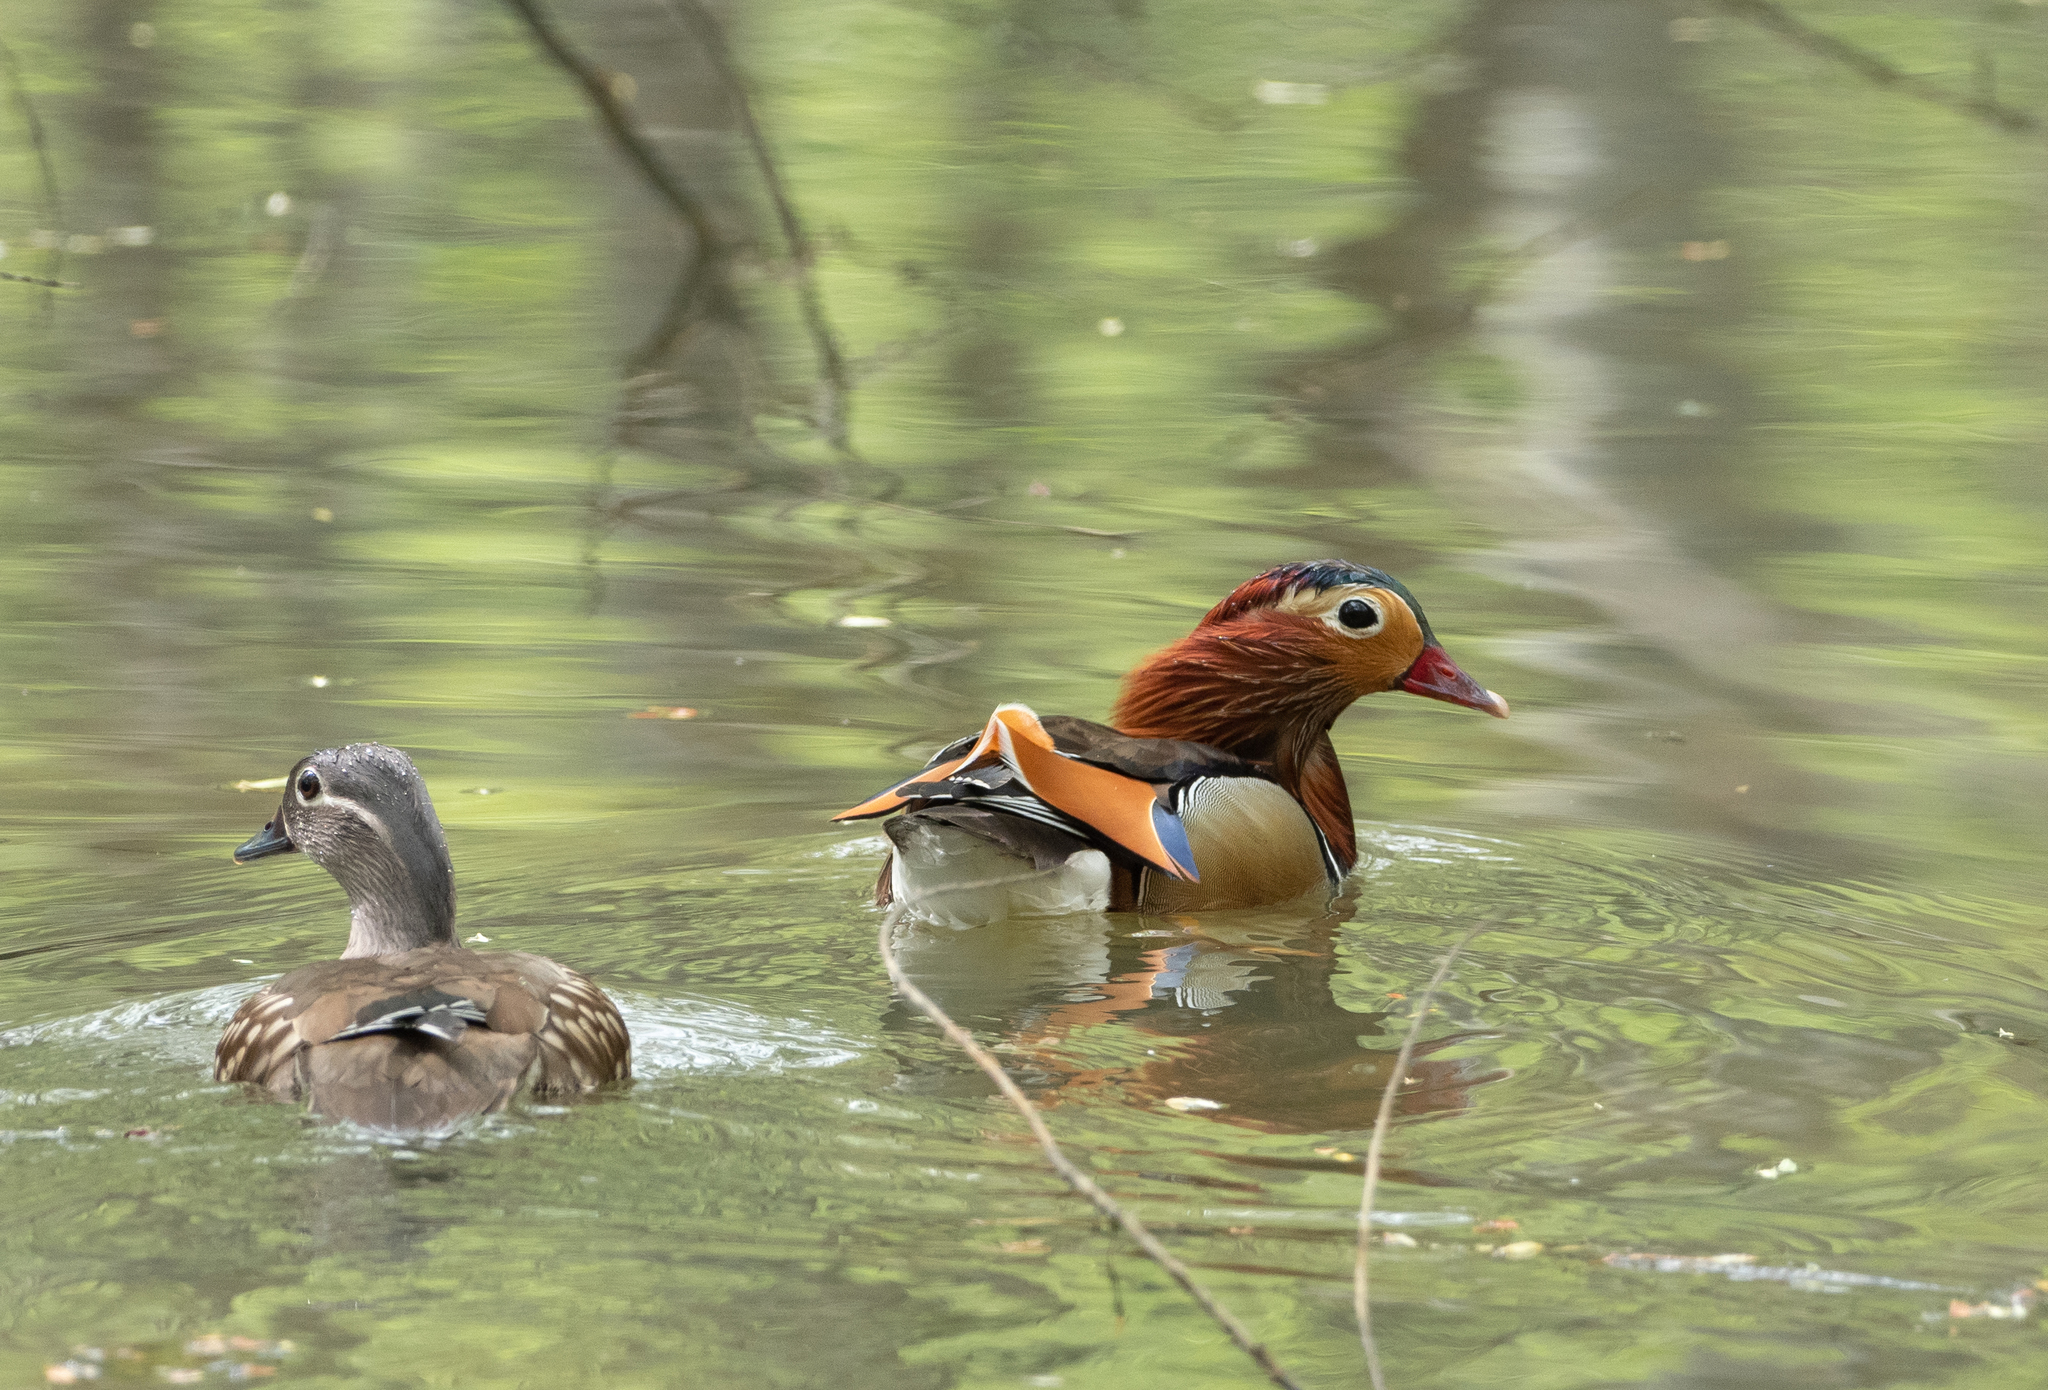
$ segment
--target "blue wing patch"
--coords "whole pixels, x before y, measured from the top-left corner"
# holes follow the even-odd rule
[[[1200,878],[1195,866],[1195,860],[1182,820],[1161,801],[1155,800],[1151,810],[1152,826],[1170,861],[1169,867],[1187,881],[1199,882]]]

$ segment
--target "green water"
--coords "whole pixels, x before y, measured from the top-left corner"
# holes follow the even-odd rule
[[[593,61],[632,77],[633,113],[731,243],[702,296],[658,333],[688,238],[598,138],[579,93],[498,7],[370,1],[21,0],[0,17],[56,179],[54,209],[19,102],[0,122],[0,269],[81,286],[0,290],[0,1386],[102,1354],[105,1384],[275,1366],[275,1383],[398,1386],[1180,1387],[1258,1383],[1220,1334],[1053,1178],[979,1075],[890,993],[875,951],[875,828],[828,821],[1009,700],[1100,718],[1123,670],[1269,563],[1338,555],[1398,574],[1465,669],[1515,703],[1512,721],[1382,695],[1337,726],[1367,855],[1334,910],[1068,920],[907,937],[907,967],[1010,1062],[1060,1135],[1312,1386],[1363,1384],[1347,1291],[1355,1168],[1415,994],[1450,941],[1481,922],[1404,1083],[1379,1207],[1418,1243],[1376,1255],[1376,1326],[1397,1387],[2025,1387],[2048,1378],[2040,1319],[1952,1318],[2046,1275],[2048,672],[2044,144],[1859,74],[1731,13],[1604,0],[760,5],[720,11],[817,261],[817,289],[850,365],[850,455],[831,447],[790,261],[716,63],[660,3],[559,7]],[[564,959],[616,992],[637,1040],[631,1089],[424,1144],[370,1140],[210,1083],[212,1039],[257,982],[341,947],[342,895],[306,862],[229,863],[276,794],[232,791],[323,745],[368,737],[412,752],[449,827],[465,932]],[[2048,16],[2036,8],[1815,0],[1797,16],[1949,93],[2048,110]],[[1738,1269],[1628,1259],[1751,1255]]]

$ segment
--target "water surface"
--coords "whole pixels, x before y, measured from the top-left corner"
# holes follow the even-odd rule
[[[868,900],[882,841],[828,820],[1009,700],[1100,718],[1124,670],[1261,567],[1334,554],[1397,573],[1465,668],[1515,703],[1509,723],[1402,696],[1373,697],[1337,725],[1366,855],[1339,901],[1252,913],[1077,919],[905,937],[908,968],[1010,1062],[1074,1152],[1173,1244],[1309,1385],[1360,1384],[1347,1284],[1357,1164],[1415,994],[1450,941],[1480,923],[1401,1086],[1382,1208],[1417,1244],[1377,1255],[1377,1321],[1392,1384],[1441,1387],[2024,1386],[2048,1369],[2036,1321],[2005,1317],[2044,1270],[2044,597],[2042,144],[1985,116],[2048,105],[2048,38],[2034,9],[1812,5],[1800,21],[1991,108],[1958,112],[1728,12],[1567,0],[1321,5],[763,6],[720,12],[782,180],[816,247],[816,283],[850,389],[820,392],[820,343],[720,62],[666,5],[620,1],[563,13],[730,247],[686,304],[672,297],[690,246],[509,14],[490,7],[91,0],[15,7],[5,35],[44,133],[55,200],[17,104],[0,158],[0,269],[77,282],[68,292],[0,282],[0,1172],[0,1380],[27,1385],[66,1359],[123,1380],[263,1367],[304,1384],[1166,1387],[1256,1382],[1201,1316],[1059,1185],[978,1074],[886,989]],[[411,751],[449,828],[467,932],[586,968],[620,998],[639,1047],[631,1089],[413,1144],[333,1129],[209,1082],[211,1040],[249,989],[342,943],[342,896],[305,862],[229,863],[276,793],[234,791],[320,746],[367,737]]]

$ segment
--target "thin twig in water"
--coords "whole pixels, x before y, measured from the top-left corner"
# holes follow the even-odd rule
[[[681,25],[692,30],[732,96],[735,111],[776,214],[796,275],[796,293],[800,311],[819,363],[820,382],[819,425],[831,447],[844,454],[851,454],[848,432],[851,389],[848,370],[837,336],[826,314],[815,278],[815,250],[764,135],[754,115],[748,85],[733,59],[722,26],[701,0],[667,0],[666,9]]]
[[[879,930],[879,951],[890,978],[900,994],[927,1016],[987,1074],[1029,1127],[1051,1165],[1072,1188],[1113,1221],[1198,1304],[1275,1385],[1299,1390],[1298,1383],[1216,1298],[1195,1281],[1188,1268],[1066,1156],[1030,1100],[993,1057],[906,976],[894,952],[891,939],[904,914],[900,906],[889,911]]]
[[[1391,1123],[1394,1106],[1434,996],[1465,946],[1492,924],[1483,923],[1468,930],[1446,953],[1417,1001],[1411,1022],[1397,1055],[1393,1071],[1383,1091],[1365,1161],[1358,1220],[1353,1285],[1354,1312],[1373,1390],[1385,1390],[1385,1381],[1371,1327],[1368,1272],[1370,1235],[1373,1207],[1380,1174],[1384,1140]]]

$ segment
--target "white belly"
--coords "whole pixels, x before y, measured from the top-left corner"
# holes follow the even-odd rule
[[[891,867],[892,899],[925,920],[958,927],[975,926],[1022,916],[1046,916],[1108,909],[1112,868],[1106,854],[1090,848],[1075,852],[1062,865],[1043,870],[989,842],[944,823],[923,820],[898,843]]]

